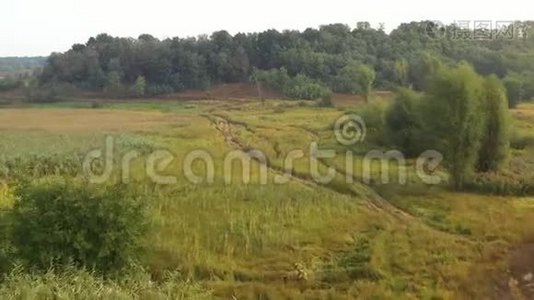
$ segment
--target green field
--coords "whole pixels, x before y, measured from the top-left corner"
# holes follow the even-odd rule
[[[510,268],[515,253],[534,239],[534,199],[452,192],[444,182],[439,185],[426,185],[417,180],[412,167],[408,167],[406,185],[395,184],[394,175],[391,184],[379,185],[379,165],[372,165],[372,185],[362,184],[362,173],[354,172],[352,183],[347,183],[344,152],[350,149],[336,142],[332,127],[337,118],[348,112],[359,114],[369,124],[365,142],[350,147],[354,154],[353,167],[357,170],[366,152],[376,148],[372,119],[374,108],[389,105],[387,99],[371,106],[355,106],[342,109],[313,107],[296,101],[211,101],[179,102],[154,100],[105,104],[99,109],[90,109],[90,104],[80,103],[0,109],[0,149],[4,180],[0,192],[0,209],[9,210],[13,204],[14,177],[36,178],[52,175],[82,178],[81,162],[85,154],[94,149],[104,149],[106,137],[114,137],[114,173],[104,185],[119,181],[123,173],[120,164],[121,158],[132,149],[140,153],[132,164],[128,188],[143,196],[150,208],[150,231],[143,243],[144,253],[141,263],[154,286],[139,288],[137,296],[151,288],[170,298],[271,299],[501,299],[527,287],[512,281],[526,275]],[[201,149],[212,155],[215,170],[213,183],[191,183],[181,169],[188,153]],[[266,165],[252,161],[250,182],[244,185],[241,164],[235,163],[231,171],[225,170],[224,157],[233,150],[247,151],[252,149],[261,150],[267,157]],[[148,156],[156,150],[168,150],[174,158],[160,173],[175,176],[176,182],[168,185],[154,184],[147,175],[145,164]],[[321,184],[312,179],[309,148],[314,141],[322,149],[335,149],[337,156],[319,161],[319,170],[324,175],[331,166],[337,170],[332,182]],[[28,297],[17,297],[9,287],[0,285],[0,294],[18,299],[40,299],[39,294],[53,293],[37,283],[20,279],[13,284],[23,286]],[[524,104],[512,113],[522,135],[531,135],[534,124],[534,104]],[[284,184],[278,184],[287,152],[302,149],[305,156],[294,161],[293,174]],[[116,294],[99,293],[113,300],[124,289],[127,298],[137,293],[134,288],[118,282]],[[178,272],[185,285],[169,288],[167,272]],[[513,158],[529,161],[529,150],[516,150]],[[206,174],[205,166],[197,162],[193,167],[196,175]],[[268,167],[267,183],[261,184],[261,167]],[[294,276],[296,263],[306,275],[306,280]],[[86,278],[82,285],[85,289],[95,283]],[[181,297],[165,290],[185,291]],[[225,172],[232,178],[231,184],[225,182]],[[391,174],[396,174],[397,166],[391,165]],[[74,288],[77,282],[62,282]]]

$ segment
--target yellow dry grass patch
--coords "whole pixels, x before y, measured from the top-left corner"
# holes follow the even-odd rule
[[[511,110],[512,114],[517,117],[534,117],[534,104],[532,103],[523,103],[525,104],[520,104],[518,107]]]
[[[38,109],[4,109],[0,111],[0,130],[35,131],[41,131],[57,133],[71,132],[104,131],[109,132],[126,131],[155,131],[169,125],[178,126],[188,123],[188,117],[180,116],[158,112],[144,112],[109,110],[73,109],[52,109],[48,110]]]

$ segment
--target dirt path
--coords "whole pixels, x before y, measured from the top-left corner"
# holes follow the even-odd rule
[[[458,235],[435,228],[421,221],[415,216],[393,205],[381,196],[369,186],[364,184],[359,184],[360,192],[350,189],[345,189],[341,190],[325,184],[319,184],[308,174],[292,172],[291,174],[287,174],[284,169],[270,163],[268,157],[265,162],[258,160],[255,156],[250,156],[248,152],[255,149],[245,145],[234,136],[233,132],[233,128],[240,127],[253,134],[256,134],[255,130],[245,123],[233,120],[224,115],[212,113],[210,114],[202,115],[209,120],[221,134],[224,138],[226,143],[234,149],[239,150],[248,155],[254,160],[264,165],[272,172],[277,175],[283,176],[287,176],[292,180],[296,181],[310,188],[325,188],[333,192],[357,198],[364,201],[363,204],[369,209],[385,213],[402,222],[410,223],[415,221],[429,230],[470,244],[475,242],[464,236]],[[329,164],[322,159],[317,161],[326,167],[333,168],[338,175],[347,176],[346,172]],[[317,134],[309,130],[304,130],[309,134],[318,139]],[[358,182],[359,179],[353,176],[354,182]]]
[[[319,187],[326,188],[337,193],[360,198],[365,199],[368,207],[374,210],[385,212],[397,218],[409,220],[414,219],[412,215],[397,208],[384,199],[368,186],[361,184],[358,187],[362,189],[364,193],[360,193],[351,189],[341,190],[336,189],[326,184],[320,184],[314,181],[309,175],[296,173],[288,174],[281,168],[270,163],[268,158],[266,162],[259,161],[256,157],[249,156],[260,163],[265,163],[269,170],[278,175],[288,176],[293,180],[297,181],[307,186],[316,188]],[[240,150],[247,154],[251,150],[241,142],[237,140],[233,133],[232,128],[236,126],[240,126],[252,133],[256,133],[246,123],[234,121],[220,114],[212,114],[210,115],[205,115],[215,126],[215,127],[222,135],[228,145],[235,149]],[[335,170],[338,175],[346,176],[347,174],[338,169],[319,159],[318,162],[324,166]],[[308,131],[308,133],[312,134],[316,137],[315,133]]]

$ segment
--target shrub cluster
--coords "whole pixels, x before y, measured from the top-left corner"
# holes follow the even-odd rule
[[[317,100],[322,100],[322,103],[328,104],[330,102],[331,94],[331,90],[320,82],[311,78],[301,74],[291,77],[288,73],[286,69],[283,68],[279,69],[273,69],[265,71],[257,70],[254,75],[255,81],[265,85],[274,90],[280,92],[284,95],[292,99]]]
[[[10,238],[9,244],[13,246],[11,261],[16,260],[33,269],[46,270],[51,267],[58,268],[68,265],[72,265],[108,274],[122,269],[137,258],[141,250],[141,239],[147,230],[146,209],[141,199],[130,194],[122,186],[113,186],[102,188],[86,186],[79,182],[67,181],[58,177],[46,177],[29,183],[20,184],[15,191],[15,204],[8,214],[10,220],[9,224],[4,223]]]

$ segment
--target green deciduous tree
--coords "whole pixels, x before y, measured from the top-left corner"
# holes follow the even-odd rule
[[[466,180],[475,170],[482,137],[482,127],[484,123],[484,116],[481,112],[481,79],[469,65],[463,63],[458,66],[450,69],[443,69],[432,79],[427,90],[424,116],[426,125],[433,137],[435,147],[443,153],[450,173],[453,185],[457,188],[462,188]]]
[[[503,83],[506,89],[506,92],[509,103],[508,104],[509,108],[515,108],[520,101],[522,100],[523,92],[522,82],[518,75],[508,75],[503,79]]]
[[[509,114],[507,106],[508,104],[506,97],[504,88],[497,77],[493,76],[485,77],[482,87],[482,110],[484,114],[484,119],[482,141],[480,148],[478,161],[477,170],[482,172],[493,171],[497,171],[502,167],[508,156],[509,150]]]
[[[135,94],[137,97],[141,97],[145,95],[146,91],[146,81],[144,77],[142,76],[138,76],[137,78],[134,86]]]

